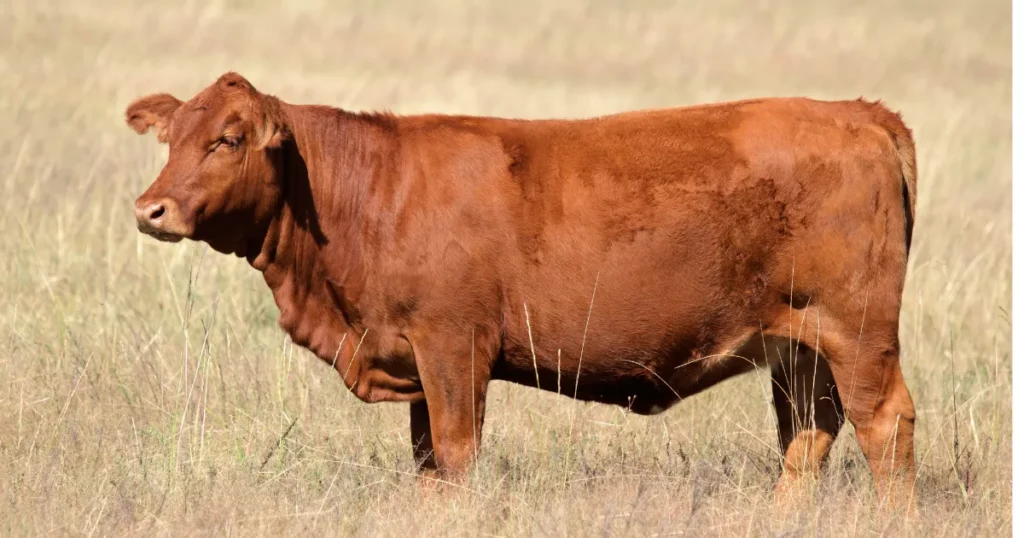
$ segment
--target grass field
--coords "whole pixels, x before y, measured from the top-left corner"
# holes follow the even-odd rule
[[[1010,3],[993,1],[749,2],[734,0],[611,2],[518,0],[514,2],[306,1],[284,7],[238,0],[167,2],[8,0],[0,11],[0,535],[87,535],[300,534],[422,536],[878,535],[979,536],[1011,534],[1011,298]],[[787,513],[773,513],[771,493],[779,467],[767,374],[735,378],[652,418],[497,382],[491,389],[481,459],[464,491],[444,500],[425,495],[415,486],[404,404],[363,404],[345,390],[337,374],[289,341],[276,324],[277,311],[259,275],[240,260],[223,257],[196,243],[161,244],[136,232],[131,202],[157,176],[167,149],[125,127],[122,113],[131,98],[161,90],[188,98],[228,69],[238,70],[262,90],[289,100],[404,113],[431,111],[531,117],[578,117],[631,109],[770,95],[881,99],[903,113],[918,142],[920,177],[918,216],[902,318],[903,368],[916,401],[921,523],[912,528],[875,510],[870,475],[849,426],[844,429],[813,503]]]

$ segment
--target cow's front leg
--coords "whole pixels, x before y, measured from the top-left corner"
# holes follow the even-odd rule
[[[426,401],[412,404],[412,428],[414,448],[421,475],[430,475],[435,467],[440,478],[449,481],[456,481],[464,478],[475,458],[480,442],[485,408],[486,392],[495,350],[488,348],[487,339],[467,330],[465,335],[443,337],[436,334],[425,335],[412,341],[418,372]],[[426,454],[423,435],[429,432],[433,457]],[[421,422],[427,414],[428,425]],[[417,443],[417,433],[421,438]]]
[[[417,473],[422,482],[433,482],[437,475],[437,465],[434,456],[429,414],[426,399],[410,403],[410,426],[413,455]]]

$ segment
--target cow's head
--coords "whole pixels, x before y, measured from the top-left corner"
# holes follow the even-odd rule
[[[235,73],[227,73],[186,103],[166,93],[155,94],[140,98],[126,108],[126,121],[138,134],[154,127],[159,141],[169,143],[169,159],[152,185],[135,201],[138,230],[164,241],[176,242],[184,238],[205,241],[218,251],[241,253],[252,232],[265,225],[281,205],[282,188],[280,148],[290,136],[277,98],[259,93],[247,80]]]

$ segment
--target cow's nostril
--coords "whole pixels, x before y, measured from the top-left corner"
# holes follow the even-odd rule
[[[156,200],[144,200],[136,202],[136,220],[138,229],[144,233],[166,240],[175,238],[180,239],[189,233],[186,223],[182,221],[180,208],[174,200],[169,198],[163,198]]]

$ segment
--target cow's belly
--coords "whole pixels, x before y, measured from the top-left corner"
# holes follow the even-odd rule
[[[500,361],[494,372],[494,378],[532,387],[538,387],[543,390],[554,392],[582,401],[588,401],[620,406],[642,415],[657,414],[670,408],[681,400],[711,387],[729,378],[752,370],[759,361],[739,356],[707,356],[682,362],[673,366],[677,361],[671,360],[652,368],[638,367],[639,361],[622,362],[610,357],[592,357],[590,365],[584,360],[585,367],[579,371],[579,381],[577,386],[577,372],[573,368],[578,362],[573,359],[571,367],[553,368],[545,361],[538,361],[536,371],[530,361],[508,360]]]

